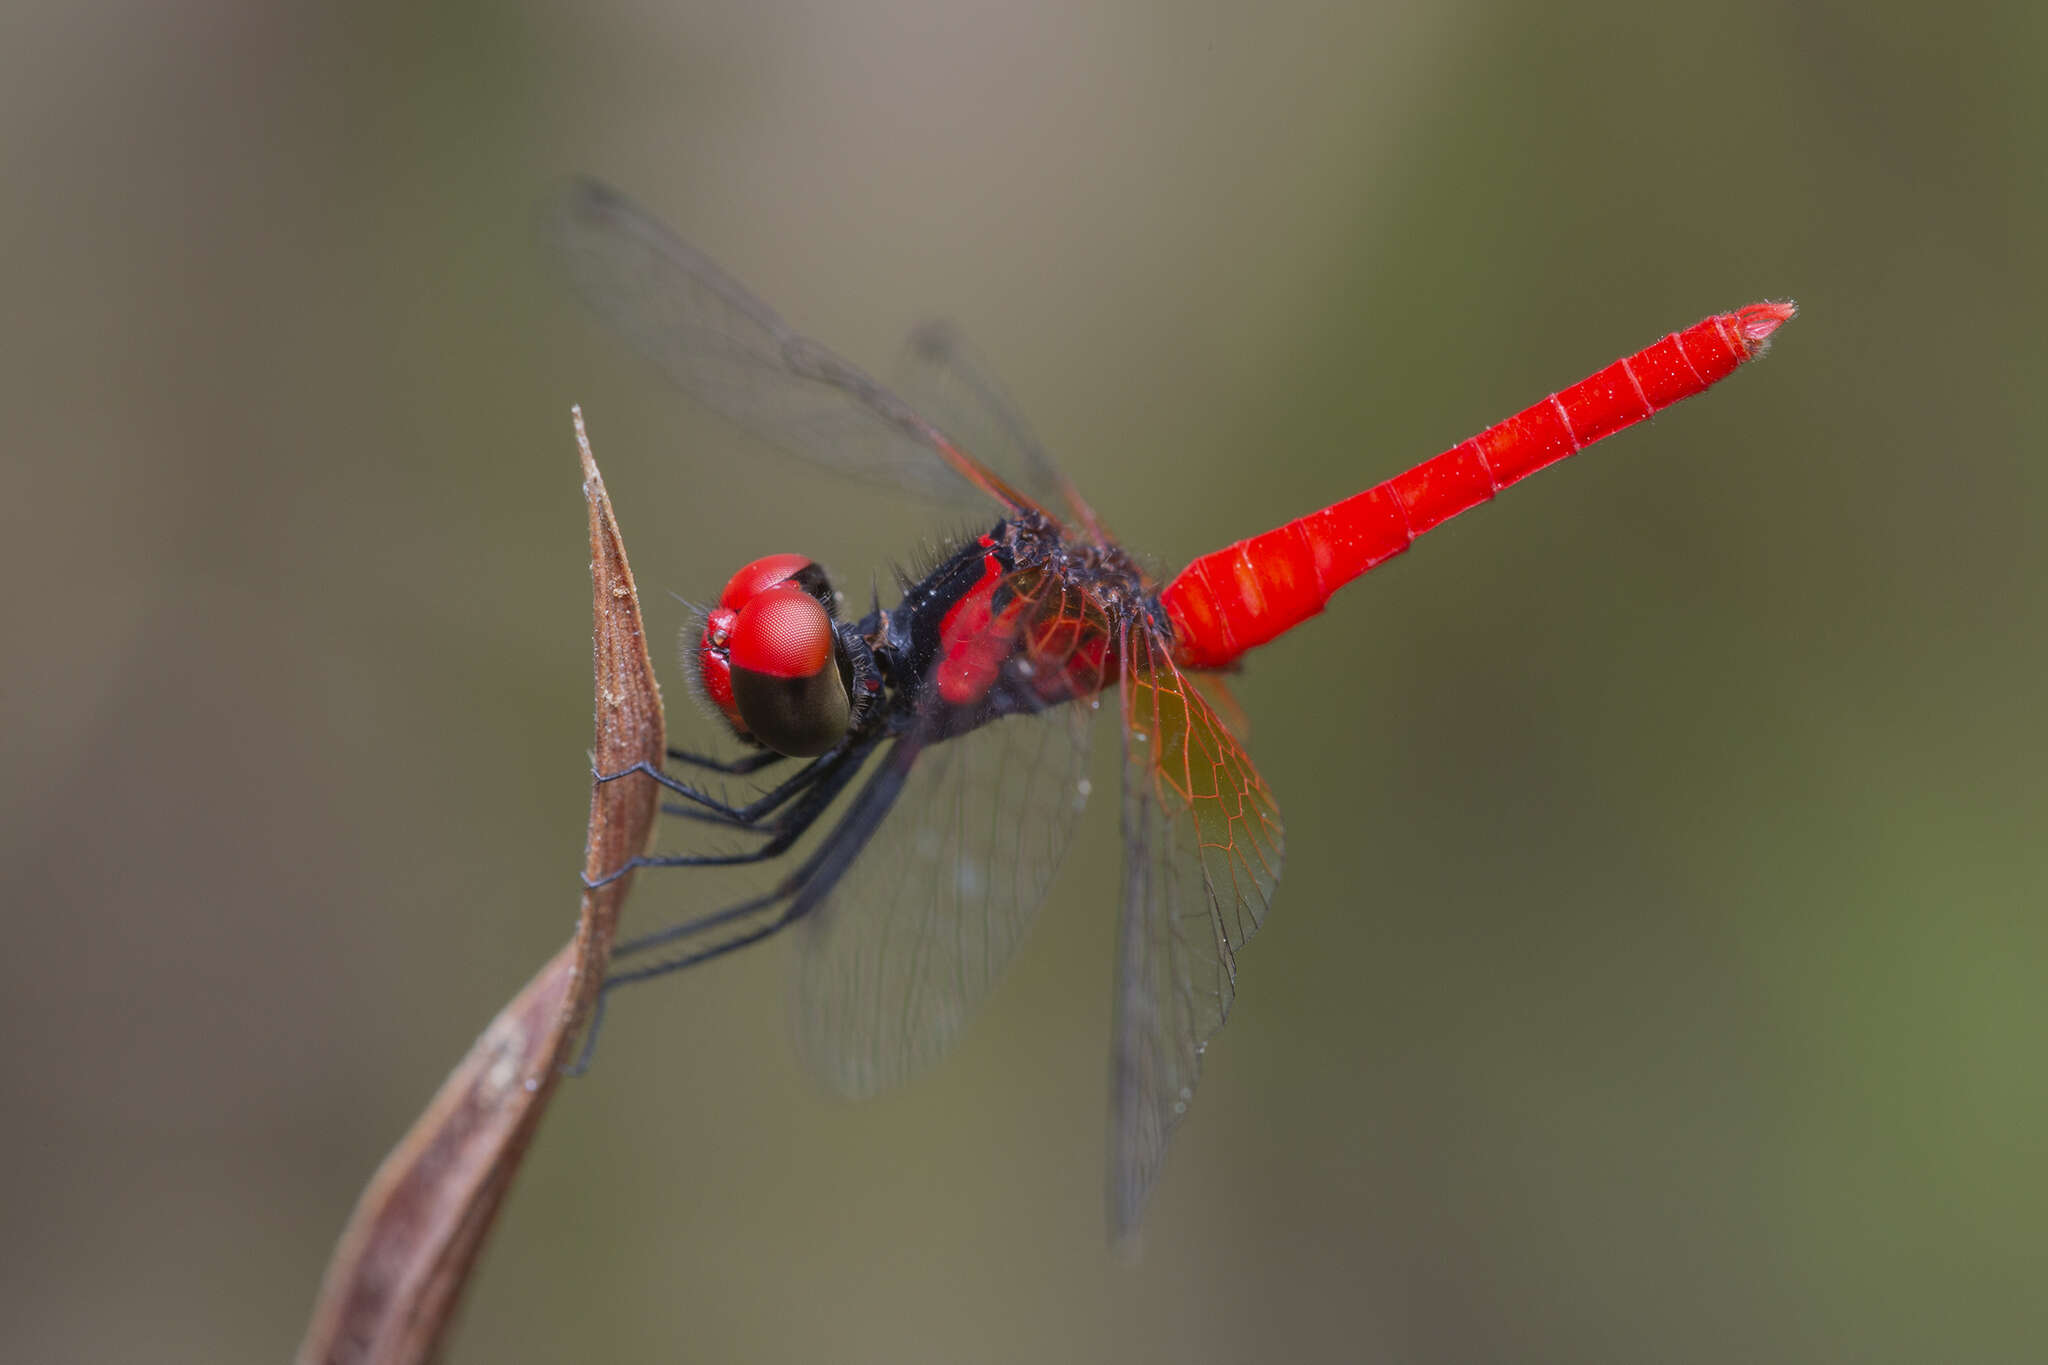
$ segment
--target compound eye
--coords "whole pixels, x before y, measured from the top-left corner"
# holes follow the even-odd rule
[[[796,757],[821,755],[846,734],[851,718],[850,695],[830,617],[819,601],[793,582],[756,593],[739,612],[732,628],[729,655],[731,694],[742,722],[755,739],[777,752]]]
[[[806,555],[788,553],[765,556],[747,564],[734,574],[723,590],[718,605],[736,611],[744,607],[759,594],[782,583],[792,580],[815,596],[830,596],[823,569]]]

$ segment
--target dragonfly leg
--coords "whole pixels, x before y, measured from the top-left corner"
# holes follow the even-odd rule
[[[618,946],[613,957],[630,955],[681,938],[692,937],[766,908],[782,900],[792,901],[778,917],[738,935],[679,957],[610,975],[601,986],[579,1055],[564,1071],[571,1077],[584,1075],[591,1065],[610,993],[621,986],[686,969],[763,940],[787,927],[811,907],[791,895],[793,878],[774,891]]]
[[[741,811],[727,817],[689,812],[690,817],[718,823],[745,826],[745,832],[768,835],[767,842],[751,852],[732,854],[637,855],[600,879],[584,879],[591,888],[609,883],[630,870],[645,867],[726,866],[769,861],[784,854],[807,831],[858,770],[867,750],[846,748],[824,755],[770,795],[778,805],[802,795],[772,826],[758,824],[769,811]],[[717,916],[678,925],[643,940],[631,941],[614,949],[614,956],[640,951],[724,921]]]
[[[617,946],[613,953],[614,960],[634,956],[679,940],[696,937],[772,906],[788,897],[786,885],[773,891],[741,901],[717,911],[635,938]],[[606,986],[627,984],[648,974],[648,968],[638,968],[612,974]],[[694,952],[672,963],[660,965],[662,971],[679,970],[702,959],[699,953]]]
[[[761,822],[822,778],[825,772],[813,765],[769,793],[746,806],[724,811],[673,803],[664,803],[661,808],[664,814],[734,829],[740,832],[761,833]]]
[[[711,913],[622,943],[614,949],[614,959],[636,956],[677,941],[693,939],[780,906],[780,912],[733,935],[663,960],[613,973],[605,980],[585,1043],[569,1074],[580,1075],[589,1067],[606,998],[619,987],[681,971],[767,939],[808,915],[823,899],[860,852],[896,800],[919,746],[898,743],[883,766],[875,772],[823,842],[774,889]],[[832,755],[839,762],[786,817],[770,846],[777,857],[804,834],[860,769],[871,744]]]
[[[748,804],[735,806],[672,776],[644,760],[610,774],[593,768],[593,780],[602,785],[637,773],[647,775],[662,787],[683,797],[708,813],[708,818],[717,823],[748,825],[753,824],[817,781],[821,770],[849,747],[844,744],[815,759],[776,787]]]
[[[661,809],[667,814],[736,829],[742,832],[763,832],[759,827],[761,822],[820,781],[829,773],[828,754],[804,768],[787,780],[746,806],[717,808],[665,802]]]
[[[733,760],[720,760],[670,746],[667,750],[667,756],[670,760],[725,775],[745,776],[784,760],[786,756],[771,750],[764,749]]]
[[[678,803],[664,803],[660,808],[664,815],[716,825],[744,833],[766,833],[757,822],[752,825],[739,824],[729,817],[699,808]]]
[[[816,901],[800,897],[790,898],[779,892],[745,902],[624,946],[620,952],[631,951],[637,946],[653,946],[653,942],[695,933],[763,909],[781,899],[790,899],[789,905],[775,918],[748,931],[686,955],[610,975],[603,984],[578,1058],[565,1070],[569,1076],[580,1076],[589,1070],[610,993],[620,987],[697,966],[772,936],[807,914]]]
[[[631,859],[624,870],[640,867],[689,867],[742,865],[772,860],[785,852],[814,823],[818,811],[799,807],[784,820],[774,825],[756,825],[743,828],[737,832],[767,836],[767,842],[753,851],[729,854],[711,854],[641,855]],[[690,818],[712,819],[685,811]],[[604,880],[612,880],[619,874],[614,872]]]

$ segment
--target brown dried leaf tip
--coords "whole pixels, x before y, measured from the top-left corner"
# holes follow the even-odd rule
[[[433,1358],[481,1247],[602,984],[622,902],[632,879],[630,873],[583,893],[577,932],[492,1022],[369,1181],[336,1248],[297,1359],[304,1365],[409,1365]],[[594,616],[595,760],[600,771],[616,772],[642,762],[656,768],[664,757],[665,733],[659,690],[647,651],[636,591],[615,518],[578,409],[573,415],[588,508]],[[657,812],[657,788],[649,777],[638,775],[593,787],[586,848],[585,879],[595,882],[647,848]]]

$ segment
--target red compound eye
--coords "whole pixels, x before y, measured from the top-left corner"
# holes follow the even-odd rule
[[[739,613],[733,625],[729,655],[731,692],[744,728],[761,743],[781,753],[804,758],[823,753],[846,734],[851,715],[850,698],[830,617],[816,599],[794,583],[757,593]]]
[[[726,585],[719,599],[719,606],[739,610],[760,593],[775,585],[797,577],[806,570],[814,567],[811,558],[800,554],[786,553],[766,556],[751,562],[735,573]]]
[[[735,667],[777,678],[809,677],[816,674],[832,660],[834,637],[829,617],[817,600],[795,585],[785,585],[755,595],[738,614],[731,633],[730,660]]]
[[[818,656],[832,654],[834,646],[829,613],[819,604],[831,600],[831,590],[823,569],[806,555],[785,553],[761,557],[745,565],[728,580],[716,604],[706,615],[703,632],[695,647],[694,670],[701,695],[724,716],[741,738],[761,739],[745,718],[734,694],[732,649],[736,638],[750,639],[751,670],[769,677],[789,677],[784,670],[796,667],[805,678],[819,675]],[[785,589],[813,600],[814,613],[782,604],[762,615],[758,624],[741,630],[738,622],[743,610],[763,596]]]

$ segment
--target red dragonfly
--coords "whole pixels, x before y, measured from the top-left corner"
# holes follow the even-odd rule
[[[822,567],[803,554],[772,554],[740,568],[685,641],[694,690],[745,752],[731,761],[671,750],[679,774],[639,767],[677,797],[668,812],[758,839],[738,852],[645,855],[632,866],[770,865],[785,870],[756,895],[620,945],[608,989],[681,970],[797,927],[797,1026],[803,1059],[835,1091],[865,1097],[931,1064],[956,1040],[1027,932],[1088,794],[1087,751],[1100,698],[1114,694],[1121,710],[1123,866],[1112,1045],[1108,1218],[1113,1239],[1132,1234],[1198,1083],[1204,1050],[1231,1010],[1242,951],[1267,917],[1283,862],[1280,808],[1240,743],[1241,714],[1220,681],[1245,653],[1318,614],[1338,588],[1410,546],[1418,536],[1532,473],[1716,383],[1761,354],[1794,305],[1758,303],[1675,332],[1379,486],[1196,560],[1162,586],[1123,550],[950,332],[921,328],[910,349],[915,406],[790,326],[739,284],[616,192],[580,181],[562,197],[553,225],[576,288],[604,319],[687,393],[795,454],[855,478],[979,501],[994,524],[903,579],[901,601],[848,621]],[[729,802],[698,775],[750,776],[788,758],[809,761],[750,801]]]

